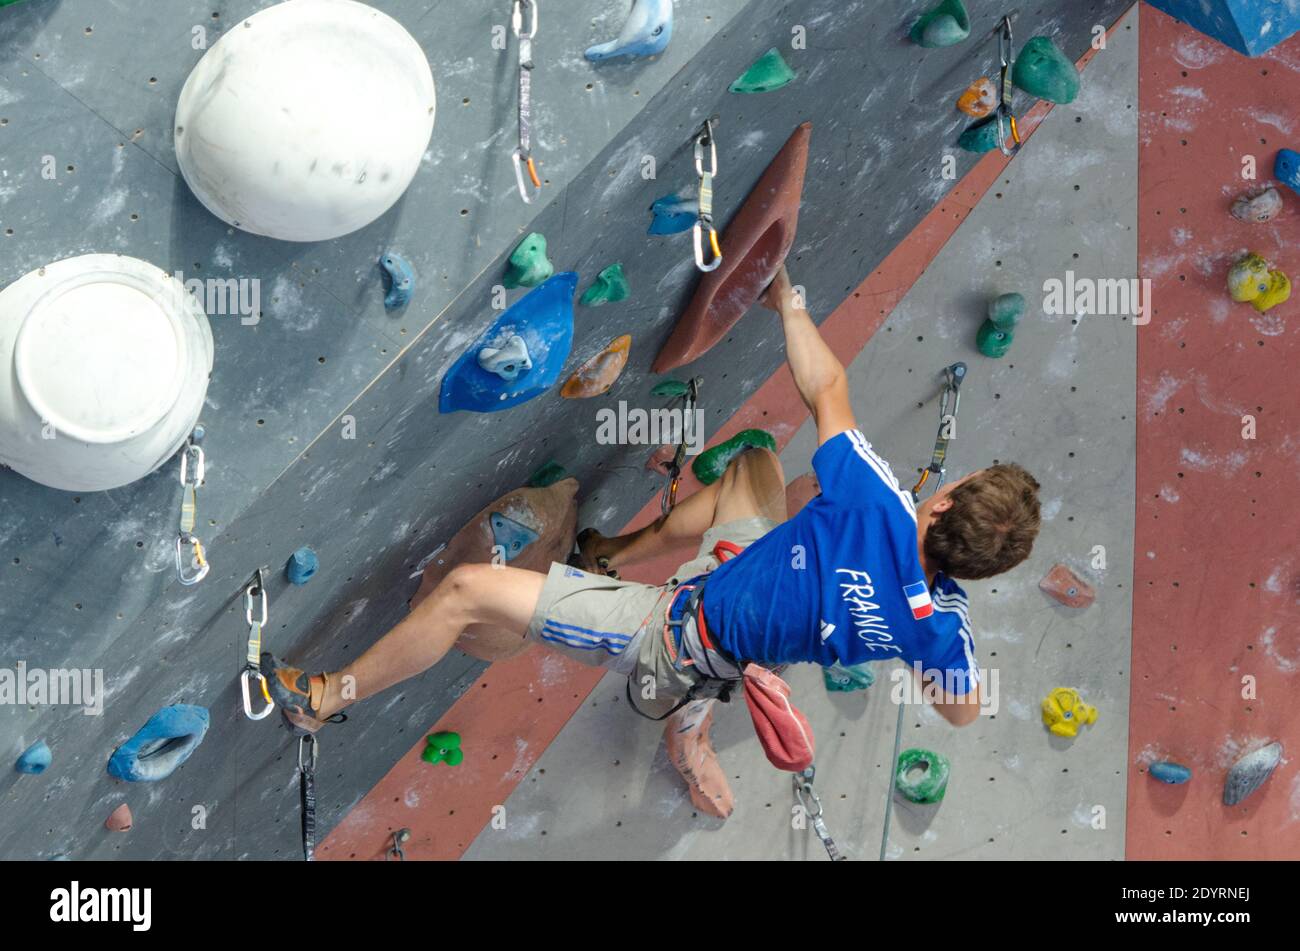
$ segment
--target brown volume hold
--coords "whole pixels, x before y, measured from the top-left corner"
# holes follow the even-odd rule
[[[113,811],[105,822],[105,829],[116,832],[127,832],[133,827],[133,818],[129,807],[126,803],[122,803]]]
[[[1057,563],[1040,582],[1038,587],[1061,603],[1071,608],[1085,608],[1092,604],[1095,598],[1095,591],[1092,586],[1085,582],[1066,566]]]
[[[691,303],[678,320],[672,334],[657,357],[652,369],[661,374],[696,360],[723,339],[760,298],[784,262],[795,240],[812,130],[811,122],[800,125],[769,166],[729,225],[722,240],[723,262],[716,270],[703,275]]]
[[[632,339],[631,335],[624,335],[613,340],[604,351],[582,366],[561,388],[561,397],[568,399],[583,399],[598,396],[608,392],[624,370],[629,358]]]

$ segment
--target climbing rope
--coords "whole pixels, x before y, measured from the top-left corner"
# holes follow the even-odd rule
[[[275,705],[269,693],[269,686],[260,668],[261,642],[262,630],[268,622],[269,607],[267,594],[264,583],[263,569],[259,568],[244,593],[245,614],[249,629],[247,641],[246,663],[241,675],[241,687],[244,713],[251,720],[257,721],[266,718],[274,709]],[[253,713],[250,684],[255,680],[259,685],[266,706],[259,712]],[[254,609],[260,600],[260,617],[254,618]]]
[[[668,481],[661,498],[661,511],[664,516],[669,515],[675,507],[682,477],[688,444],[687,426],[694,415],[698,401],[699,390],[703,382],[702,378],[696,377],[685,384],[686,389],[681,398],[683,402],[681,439],[669,468]]]
[[[529,205],[542,186],[531,151],[531,121],[532,117],[531,84],[533,66],[532,42],[537,33],[539,15],[538,0],[513,0],[512,19],[512,30],[519,43],[518,145],[512,156],[519,193],[525,203]],[[529,30],[524,30],[525,10],[531,13]]]
[[[315,777],[318,755],[317,745],[315,736],[306,732],[299,738],[298,763],[300,782],[301,825],[304,859],[309,862],[314,861],[316,826],[316,808]]]
[[[713,183],[718,171],[718,157],[714,129],[720,119],[717,115],[706,120],[694,142],[694,162],[699,179],[698,198],[699,209],[694,231],[695,262],[699,270],[706,273],[714,271],[721,265],[723,257],[713,217]],[[708,248],[712,256],[710,260],[706,260],[705,234],[707,230]],[[707,157],[709,164],[707,170],[704,163]]]
[[[824,808],[814,786],[816,767],[812,765],[802,772],[792,774],[792,786],[795,799],[807,818],[811,820],[813,829],[825,848],[831,861],[843,861],[847,859],[839,850],[831,835],[824,819]]]
[[[919,502],[921,493],[931,477],[935,477],[933,492],[939,491],[946,478],[946,462],[949,445],[956,435],[956,425],[960,404],[961,386],[968,372],[967,364],[959,362],[943,369],[945,385],[941,398],[939,428],[930,464],[921,474],[911,492],[914,502]],[[906,703],[899,703],[881,843],[880,860],[885,861],[891,822],[894,791],[897,780],[902,732]],[[1008,33],[1010,28],[1009,17],[1004,22]]]
[[[180,480],[183,490],[178,536],[175,543],[175,564],[178,579],[182,585],[189,586],[197,584],[205,578],[210,570],[201,541],[194,533],[197,515],[197,489],[205,479],[205,456],[192,435],[181,451]],[[188,547],[189,557],[184,556]]]
[[[1012,68],[1014,61],[1014,44],[1012,30],[1012,16],[1008,15],[1003,18],[999,27],[999,55],[1001,75],[1000,101],[996,111],[997,139],[1000,151],[1007,156],[1014,156],[1020,149],[1022,141],[1017,120],[1014,111],[1014,87],[1012,77]],[[1008,145],[1009,141],[1015,145]]]

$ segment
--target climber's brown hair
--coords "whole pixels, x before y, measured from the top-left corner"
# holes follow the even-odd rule
[[[1039,484],[1028,471],[1016,464],[998,464],[953,487],[949,495],[952,507],[937,514],[926,532],[923,545],[927,560],[950,578],[975,580],[987,578],[1009,571],[1029,557],[1040,527]]]

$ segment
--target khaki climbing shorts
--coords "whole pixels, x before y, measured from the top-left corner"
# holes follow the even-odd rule
[[[664,636],[665,613],[680,582],[712,572],[720,565],[712,550],[722,540],[746,548],[778,525],[764,517],[751,517],[712,527],[706,532],[696,557],[680,566],[667,584],[656,586],[618,580],[556,563],[551,568],[528,630],[527,637],[585,665],[603,667],[631,678],[639,709],[652,716],[661,715],[677,703],[698,680],[692,668],[679,668],[671,659]],[[653,677],[653,698],[645,699],[648,686],[645,676]]]

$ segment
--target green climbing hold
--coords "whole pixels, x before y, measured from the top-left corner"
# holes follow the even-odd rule
[[[920,804],[935,804],[941,802],[945,795],[951,765],[946,757],[931,751],[920,749],[908,749],[899,755],[894,788],[907,800]]]
[[[527,483],[529,487],[539,489],[547,488],[567,478],[568,474],[564,467],[553,461],[549,461],[534,473]]]
[[[424,761],[433,765],[444,762],[451,766],[459,765],[463,761],[464,755],[461,745],[461,738],[459,734],[454,732],[440,732],[427,736],[426,741],[426,748],[420,756]]]
[[[601,271],[596,280],[586,291],[580,301],[583,306],[596,307],[625,300],[630,296],[630,288],[621,263],[615,263]]]
[[[749,449],[760,448],[776,452],[776,443],[773,435],[761,429],[748,429],[739,433],[727,441],[700,454],[693,463],[692,469],[699,482],[707,486],[719,480],[734,459]]]
[[[690,388],[688,383],[674,379],[669,379],[656,384],[651,391],[652,395],[658,397],[681,398],[687,395]]]
[[[554,267],[547,257],[547,243],[545,237],[539,233],[530,233],[518,246],[511,255],[504,283],[505,287],[512,289],[525,287],[530,288],[538,286],[554,275]]]
[[[1037,36],[1027,42],[1015,62],[1012,76],[1015,86],[1036,97],[1058,104],[1067,104],[1073,102],[1079,93],[1080,79],[1076,66],[1060,51],[1049,37]]]
[[[952,46],[964,41],[970,36],[971,30],[970,18],[961,0],[943,0],[935,8],[921,17],[912,28],[910,35],[913,42],[925,48],[939,48]]]
[[[1014,342],[1014,331],[1010,329],[1004,329],[999,327],[990,320],[986,320],[979,330],[977,337],[977,347],[984,356],[996,359],[1004,357],[1009,351]]]
[[[958,141],[958,146],[966,151],[978,154],[983,154],[998,148],[998,120],[995,116],[967,128],[962,134]]]
[[[782,88],[794,79],[796,74],[786,62],[777,48],[772,48],[758,60],[740,77],[729,87],[729,92],[741,94],[765,93]]]
[[[875,676],[869,663],[847,667],[837,664],[823,669],[825,687],[828,692],[851,692],[866,689],[873,685],[875,681]]]
[[[1013,331],[1020,323],[1024,316],[1026,308],[1025,298],[1020,293],[1008,293],[1000,296],[991,301],[988,308],[988,321],[1003,330]]]

